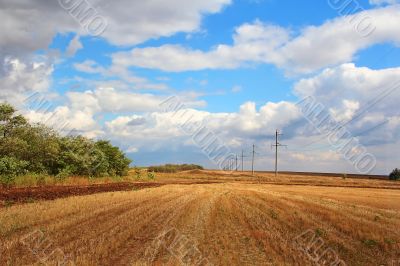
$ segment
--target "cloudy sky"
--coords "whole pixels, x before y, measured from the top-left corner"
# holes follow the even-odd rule
[[[131,157],[136,165],[148,165],[166,163],[198,163],[211,168],[218,167],[181,126],[183,118],[176,111],[161,108],[163,102],[173,96],[181,103],[180,111],[189,111],[191,121],[202,125],[233,153],[250,155],[252,144],[256,145],[256,170],[271,170],[274,166],[274,151],[271,147],[276,128],[282,132],[281,142],[289,146],[280,148],[280,168],[286,170],[336,172],[358,172],[353,161],[347,160],[317,128],[307,120],[297,103],[306,97],[313,97],[333,118],[340,127],[346,129],[359,144],[356,148],[375,156],[376,165],[371,173],[386,174],[399,165],[400,131],[400,82],[400,4],[395,0],[332,1],[258,0],[153,0],[149,1],[125,0],[0,0],[0,15],[2,22],[0,29],[0,100],[12,103],[33,122],[44,123],[66,133],[80,134],[93,138],[107,139],[119,146]],[[249,157],[245,157],[245,168],[250,168]]]

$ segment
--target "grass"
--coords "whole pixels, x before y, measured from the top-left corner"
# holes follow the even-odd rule
[[[157,176],[149,173],[148,175],[144,170],[143,172],[144,174],[138,178],[131,170],[128,176],[121,177],[117,176],[111,177],[98,177],[94,178],[78,176],[72,176],[64,178],[60,178],[53,176],[42,174],[43,175],[35,174],[29,174],[16,177],[13,183],[8,186],[10,187],[26,187],[49,186],[54,186],[61,185],[68,186],[83,185],[102,184],[124,182],[146,181],[150,181],[155,179]]]
[[[270,209],[269,212],[270,217],[276,220],[277,218],[278,220],[278,213],[276,212],[272,209]]]
[[[374,247],[378,245],[378,242],[376,240],[370,239],[366,239],[361,242],[366,246],[370,248]]]
[[[318,237],[325,237],[326,235],[326,234],[325,230],[321,229],[322,228],[319,228],[315,229],[315,235]]]

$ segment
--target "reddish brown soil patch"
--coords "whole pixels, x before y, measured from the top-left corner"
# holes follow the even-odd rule
[[[108,184],[100,184],[85,186],[48,186],[38,187],[16,188],[7,188],[9,189],[0,188],[0,200],[4,204],[23,203],[30,202],[38,200],[53,200],[59,198],[63,198],[72,196],[87,195],[106,192],[121,191],[125,191],[148,188],[161,186],[163,184],[157,183],[112,183]],[[0,201],[0,208],[2,204]]]

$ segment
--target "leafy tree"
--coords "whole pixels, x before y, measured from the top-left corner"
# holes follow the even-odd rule
[[[27,125],[27,120],[21,115],[15,115],[16,111],[14,107],[7,103],[3,103],[1,104],[0,105],[0,131],[1,135],[5,138],[11,134],[13,129],[23,126]]]
[[[31,172],[38,173],[57,174],[58,170],[58,158],[60,154],[61,147],[60,149],[59,135],[49,128],[42,125],[36,125],[30,126],[30,125],[17,130],[14,138],[16,138],[22,141],[28,145],[28,147],[22,150],[17,150],[13,153],[18,154],[18,158],[29,162],[28,170]]]
[[[131,162],[119,148],[114,146],[108,141],[94,141],[81,136],[76,136],[62,137],[55,131],[43,125],[38,124],[30,125],[24,117],[16,114],[16,110],[10,104],[0,104],[0,178],[4,179],[4,183],[12,182],[14,176],[27,172],[39,174],[48,174],[63,178],[67,176],[76,175],[85,176],[124,175],[128,174],[129,166]]]
[[[109,165],[108,170],[108,174],[111,175],[116,175],[120,176],[127,175],[129,168],[130,163],[132,163],[132,161],[126,157],[124,153],[117,147],[115,147],[108,141],[101,140],[96,142],[95,146],[105,155],[105,159],[107,160]]]
[[[393,170],[389,177],[391,181],[392,180],[400,180],[400,169],[395,168],[397,169]]]
[[[81,136],[75,137],[65,137],[61,139],[61,151],[58,163],[59,163],[60,171],[66,171],[66,168],[72,175],[96,176],[100,176],[103,172],[107,172],[108,167],[108,162],[101,158],[104,158],[104,154],[99,150],[95,146],[94,142],[86,138]]]

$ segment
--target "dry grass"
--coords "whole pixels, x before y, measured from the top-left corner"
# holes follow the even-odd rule
[[[170,184],[162,187],[128,192],[115,192],[21,205],[0,210],[1,265],[29,265],[38,262],[40,252],[33,253],[20,239],[39,228],[52,244],[50,249],[59,248],[73,259],[77,265],[146,265],[149,261],[149,248],[154,247],[158,236],[172,228],[176,228],[180,235],[189,241],[186,246],[197,247],[202,256],[215,265],[312,265],[312,261],[293,245],[295,237],[309,229],[322,239],[326,247],[330,247],[349,265],[387,265],[393,259],[400,258],[400,191],[397,184],[386,181],[364,180],[343,180],[336,178],[294,177],[286,176],[274,181],[274,176],[266,174],[255,179],[249,176],[227,176],[214,172],[158,175],[158,182],[173,183],[177,181],[181,184]],[[177,252],[185,249],[171,248],[172,241],[169,247],[162,246],[155,254],[154,264],[180,265]],[[214,184],[185,184],[196,180],[219,182]],[[260,181],[283,184],[264,184]],[[374,188],[355,188],[350,186],[367,187]],[[337,184],[338,187],[325,187]]]
[[[81,185],[83,186],[97,184],[105,184],[123,182],[148,181],[147,172],[143,171],[143,174],[140,179],[135,176],[133,171],[130,171],[129,176],[119,177],[118,176],[112,177],[107,176],[105,177],[94,177],[92,178],[80,176],[72,176],[65,178],[58,178],[53,176],[36,174],[29,174],[16,177],[15,181],[12,187],[18,187],[16,188],[26,187],[49,186],[69,186],[74,185],[78,186]]]

